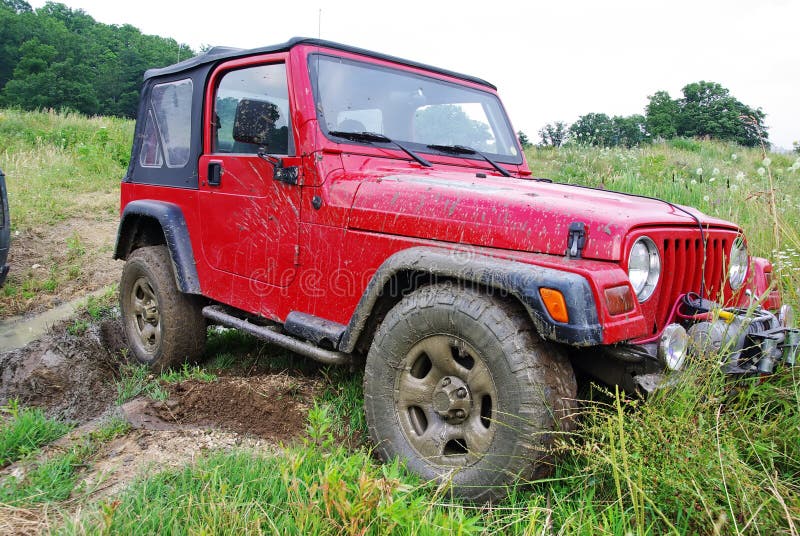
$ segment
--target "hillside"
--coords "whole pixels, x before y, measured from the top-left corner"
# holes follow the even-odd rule
[[[360,372],[322,367],[230,331],[212,330],[205,364],[157,375],[128,363],[120,345],[114,290],[87,302],[76,317],[55,326],[44,339],[0,358],[0,533],[123,533],[425,534],[797,534],[800,526],[800,388],[797,369],[783,370],[768,381],[744,381],[735,386],[722,378],[713,358],[693,365],[671,388],[646,401],[599,389],[585,389],[578,434],[560,438],[560,458],[553,479],[513,491],[504,503],[483,508],[454,501],[435,486],[412,479],[399,464],[383,466],[373,461],[365,438]],[[12,270],[8,285],[0,291],[0,318],[39,310],[117,281],[121,266],[110,259],[117,218],[118,184],[126,169],[133,127],[132,121],[56,113],[0,109],[0,166],[7,175],[13,225]],[[680,139],[633,149],[533,148],[526,153],[535,176],[670,199],[743,224],[753,253],[777,259],[781,283],[796,308],[800,283],[800,159],[719,143]],[[4,378],[21,376],[32,358],[50,368],[31,383],[9,385]],[[43,410],[26,407],[9,397],[15,393],[36,402]],[[119,416],[138,417],[134,429]],[[162,429],[148,428],[147,422],[166,423]]]

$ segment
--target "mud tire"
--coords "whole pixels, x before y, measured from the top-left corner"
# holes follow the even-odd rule
[[[577,386],[572,367],[564,352],[556,345],[542,341],[534,331],[526,311],[518,302],[449,284],[440,284],[422,288],[407,296],[388,313],[377,331],[367,357],[364,382],[365,409],[369,433],[377,455],[386,462],[395,458],[404,459],[408,469],[423,479],[448,485],[455,496],[480,503],[502,499],[512,486],[545,476],[553,470],[551,448],[557,434],[572,430]],[[451,380],[471,389],[472,412],[461,424],[451,425],[453,413],[441,417],[442,403],[425,402],[424,388],[417,395],[414,380],[427,384],[429,375],[437,373],[440,359],[427,358],[433,363],[427,375],[423,374],[428,366],[417,349],[443,337],[449,338],[458,348],[467,348],[474,363],[469,371],[460,364],[454,368],[444,359],[443,369],[456,371]],[[483,387],[472,389],[468,380],[480,361],[492,379],[493,391],[485,381],[478,381]],[[443,449],[452,444],[466,453],[444,456],[428,456],[421,454]],[[492,394],[490,417],[485,419],[484,403],[478,401],[479,388]],[[426,440],[427,428],[420,433],[421,422],[442,427],[432,432],[432,443]],[[468,446],[475,429],[481,450],[474,453]],[[474,427],[476,417],[485,426],[488,419],[491,437]],[[459,425],[466,431],[464,440],[450,440]],[[437,380],[437,388],[450,378]]]
[[[201,305],[197,297],[180,292],[176,284],[170,256],[166,246],[148,246],[136,250],[130,254],[123,269],[120,285],[120,307],[125,335],[134,359],[158,372],[183,363],[196,361],[203,354],[206,338],[206,323],[201,313]]]

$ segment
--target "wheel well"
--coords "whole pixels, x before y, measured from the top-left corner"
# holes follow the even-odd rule
[[[356,346],[358,352],[365,355],[369,351],[375,332],[390,310],[401,301],[404,297],[422,287],[439,283],[450,282],[475,290],[499,297],[504,300],[513,302],[529,314],[523,303],[515,296],[504,289],[450,276],[445,276],[423,271],[404,270],[394,273],[382,288],[359,337]]]
[[[125,220],[120,230],[115,258],[126,259],[130,253],[142,247],[148,246],[163,245],[167,243],[161,224],[156,218],[143,215],[133,215]]]

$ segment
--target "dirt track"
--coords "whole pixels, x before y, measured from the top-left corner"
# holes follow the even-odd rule
[[[113,316],[93,324],[87,313],[77,319],[90,323],[83,333],[73,334],[67,329],[75,320],[64,322],[50,330],[47,335],[23,348],[0,355],[0,406],[17,397],[22,405],[43,408],[48,415],[75,423],[77,428],[66,437],[43,449],[39,460],[63,450],[113,417],[124,418],[131,426],[130,431],[100,448],[80,474],[80,497],[77,504],[121,491],[135,478],[145,473],[183,465],[210,450],[249,448],[265,451],[276,450],[304,437],[309,406],[322,388],[322,378],[315,374],[307,375],[295,370],[276,371],[253,366],[240,366],[214,371],[218,378],[212,382],[190,379],[174,383],[159,382],[168,395],[163,402],[140,396],[121,406],[117,405],[117,384],[126,363],[120,320]],[[46,527],[48,509],[9,510],[0,504],[0,533],[36,533]],[[24,476],[34,460],[24,460],[0,469],[0,480]]]

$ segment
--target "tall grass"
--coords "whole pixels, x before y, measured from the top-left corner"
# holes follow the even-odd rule
[[[39,112],[26,112],[0,108],[0,166],[7,178],[13,229],[24,229],[56,222],[69,217],[96,217],[98,213],[112,216],[118,208],[118,185],[126,170],[130,154],[133,129],[133,121],[103,117],[86,117],[79,114],[49,111]]]

